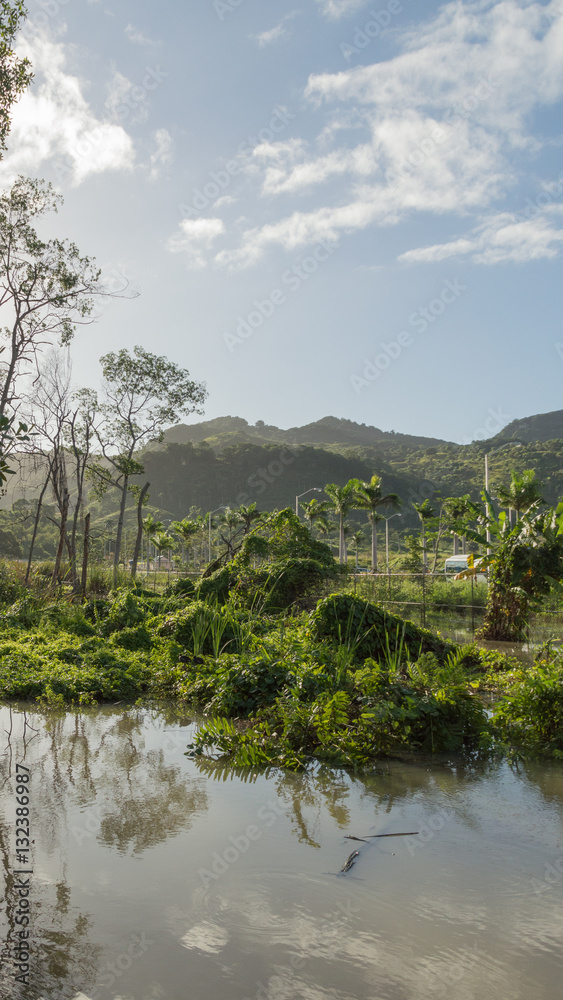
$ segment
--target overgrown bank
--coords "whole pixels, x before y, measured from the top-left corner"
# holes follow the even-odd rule
[[[182,580],[161,597],[142,590],[120,590],[108,598],[77,605],[43,599],[25,592],[14,603],[12,591],[0,611],[0,697],[6,700],[36,700],[52,705],[141,700],[172,699],[197,707],[206,717],[189,752],[195,755],[223,755],[236,765],[276,765],[299,769],[316,759],[337,765],[359,766],[378,756],[407,751],[489,752],[496,748],[563,757],[563,659],[547,649],[532,670],[472,646],[459,648],[357,596],[341,594],[324,598],[309,609],[275,607],[291,597],[289,585],[257,591],[231,565],[196,587]],[[492,719],[486,710],[483,694],[498,696]]]

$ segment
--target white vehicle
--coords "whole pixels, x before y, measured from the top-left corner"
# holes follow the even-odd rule
[[[446,557],[445,564],[445,575],[447,580],[453,581],[457,575],[467,569],[471,565],[470,560],[473,560],[473,556],[468,554]],[[487,582],[487,574],[479,572],[474,577],[475,581],[479,583],[483,582]],[[477,569],[481,561],[478,557],[473,564]]]

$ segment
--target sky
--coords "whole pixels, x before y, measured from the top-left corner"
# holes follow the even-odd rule
[[[399,432],[428,435],[464,443],[493,435],[515,418],[562,408],[563,351],[560,290],[563,246],[563,0],[462,0],[441,4],[426,0],[190,0],[189,4],[164,0],[28,0],[28,19],[17,46],[33,63],[35,82],[16,106],[0,183],[6,189],[20,173],[51,181],[65,199],[58,214],[45,219],[43,233],[74,240],[82,253],[97,258],[109,289],[129,288],[128,295],[100,303],[95,324],[78,329],[72,350],[76,384],[97,386],[102,353],[138,344],[172,360],[208,385],[205,420],[228,414],[283,427],[297,426],[331,415]]]

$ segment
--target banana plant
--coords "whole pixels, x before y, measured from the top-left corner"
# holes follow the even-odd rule
[[[475,504],[477,526],[473,528],[464,523],[464,529],[467,537],[488,551],[479,561],[478,572],[489,571],[489,588],[484,622],[477,638],[499,641],[523,642],[527,639],[529,613],[536,603],[553,589],[563,591],[563,503],[556,508],[543,509],[542,498],[532,501],[513,526],[506,510],[496,511],[491,494],[485,489],[481,494],[482,504]],[[469,577],[476,574],[477,567],[473,565],[459,575]],[[459,526],[454,523],[449,530],[459,532]]]

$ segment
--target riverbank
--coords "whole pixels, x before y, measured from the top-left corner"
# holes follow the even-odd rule
[[[300,769],[317,759],[338,766],[362,766],[376,757],[404,751],[492,753],[505,751],[559,757],[563,754],[563,660],[559,652],[543,649],[533,667],[474,645],[458,646],[361,598],[339,593],[323,599],[310,611],[279,614],[260,612],[232,596],[220,606],[215,595],[194,594],[192,584],[179,584],[160,597],[145,591],[120,590],[113,597],[80,605],[47,600],[28,594],[0,613],[0,698],[5,701],[35,701],[49,706],[84,705],[122,701],[144,703],[165,700],[196,707],[205,716],[189,752],[197,757],[222,755],[235,765],[276,766]]]

